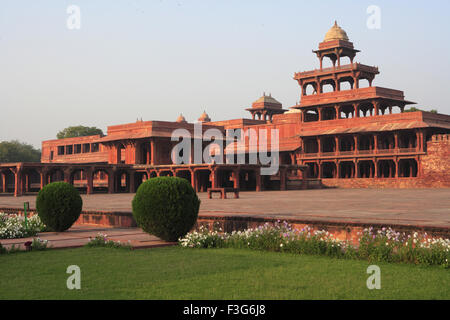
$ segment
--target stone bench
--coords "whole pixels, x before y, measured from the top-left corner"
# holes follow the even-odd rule
[[[221,195],[221,199],[225,199],[227,198],[226,193],[232,192],[235,196],[235,198],[239,198],[239,189],[237,188],[226,187],[224,188],[208,188],[207,193],[208,191],[208,198],[211,199],[212,199],[212,193],[220,193]]]

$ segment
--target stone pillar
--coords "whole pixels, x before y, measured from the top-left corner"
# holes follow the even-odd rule
[[[280,180],[280,190],[286,190],[286,169],[284,168],[279,168]]]
[[[373,101],[374,110],[374,114],[375,116],[379,115],[379,102],[377,101]]]
[[[14,174],[15,176],[15,188],[14,195],[15,197],[20,196],[22,196],[23,192],[22,172],[22,169],[19,165],[19,167],[17,167]]]
[[[378,147],[378,135],[376,134],[375,133],[373,137],[374,139],[374,147],[375,153],[377,153]]]
[[[150,146],[150,163],[151,165],[155,165],[155,150],[156,148],[154,139],[151,139]]]
[[[113,170],[109,170],[108,172],[107,170],[108,180],[108,193],[111,194],[115,192],[115,171]]]
[[[395,178],[398,178],[399,176],[399,161],[398,159],[394,159],[395,165]]]
[[[394,134],[394,142],[395,146],[394,144],[394,149],[398,152],[399,147],[398,142],[398,134],[396,131]]]
[[[188,170],[190,171],[191,177],[191,185],[195,192],[196,191],[197,193],[196,182],[195,171],[192,169]]]
[[[339,152],[339,137],[337,136],[335,136],[335,153],[338,154]]]
[[[374,178],[377,178],[378,176],[378,163],[376,159],[373,159],[374,167]]]
[[[318,178],[321,179],[322,177],[322,171],[321,162],[319,161],[317,161],[318,167]]]
[[[338,160],[335,161],[336,169],[336,176],[335,178],[339,179],[340,177],[340,164]]]
[[[358,118],[359,116],[358,103],[354,103],[353,106],[354,110],[355,118]]]
[[[86,172],[87,186],[87,194],[93,194],[93,173],[92,169],[89,169],[84,172]]]
[[[25,192],[28,193],[29,191],[30,182],[29,179],[29,174],[27,174],[29,173],[25,174]]]
[[[40,189],[42,190],[46,183],[45,179],[46,175],[46,171],[42,170],[40,172]]]
[[[322,150],[321,143],[321,138],[319,137],[317,137],[318,151],[319,156],[321,153],[321,148]]]
[[[239,169],[235,169],[237,170],[233,170],[232,174],[233,178],[234,188],[239,189],[240,189],[239,171]]]
[[[256,186],[256,191],[258,192],[262,191],[263,187],[260,171],[259,167],[258,169],[255,170]]]
[[[210,175],[211,179],[211,187],[213,188],[217,188],[218,179],[217,174],[217,168],[211,168],[210,173],[211,171]]]
[[[4,172],[0,172],[1,184],[3,194],[4,193],[6,192],[6,174]]]

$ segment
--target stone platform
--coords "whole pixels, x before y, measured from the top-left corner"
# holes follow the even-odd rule
[[[41,233],[36,236],[43,240],[48,240],[49,247],[54,248],[74,248],[81,247],[88,243],[89,238],[94,238],[99,233],[106,234],[108,240],[120,241],[122,243],[129,243],[134,249],[158,247],[171,245],[175,245],[176,243],[165,242],[154,236],[152,236],[144,232],[139,228],[117,228],[82,225],[75,225],[65,232],[49,232]],[[33,237],[27,237],[29,238],[11,239],[1,239],[2,246],[8,248],[12,246],[18,247],[22,250],[24,250],[24,243],[33,239]]]
[[[450,229],[450,188],[441,189],[328,189],[254,192],[240,192],[240,198],[219,199],[217,195],[209,200],[206,193],[198,193],[201,200],[200,216],[242,217],[304,220],[304,221],[373,224],[384,224],[443,228]],[[94,212],[120,212],[126,214],[131,212],[131,204],[134,194],[122,193],[124,194],[105,194],[83,195],[83,210]],[[23,208],[23,201],[30,201],[30,209],[35,207],[35,195],[14,198],[10,196],[0,196],[0,211],[4,208]]]

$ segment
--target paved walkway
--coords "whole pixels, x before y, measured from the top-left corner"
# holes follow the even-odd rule
[[[216,193],[213,199],[207,199],[206,193],[198,194],[201,200],[200,215],[271,217],[279,219],[297,219],[313,221],[327,221],[373,223],[400,224],[405,225],[443,227],[450,228],[450,189],[320,189],[318,190],[268,191],[260,192],[240,192],[240,199],[234,199],[231,194],[227,200],[218,199]],[[126,211],[131,213],[131,200],[135,194],[95,194],[93,195],[83,195],[84,210]],[[30,207],[35,208],[35,196],[14,197],[8,196],[0,196],[0,207],[23,207],[23,201],[30,201]]]
[[[154,236],[149,235],[138,228],[110,228],[80,225],[76,225],[64,232],[48,232],[42,233],[36,236],[43,240],[48,240],[48,245],[53,248],[74,248],[83,246],[89,242],[89,238],[93,238],[99,233],[106,234],[108,240],[119,241],[123,243],[129,243],[134,249],[157,247],[170,245],[174,245],[176,243],[165,242]],[[4,247],[9,248],[13,245],[23,250],[25,248],[24,243],[33,239],[32,236],[28,238],[12,239],[1,239],[0,241]]]

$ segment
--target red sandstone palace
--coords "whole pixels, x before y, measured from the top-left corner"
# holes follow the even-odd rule
[[[379,72],[378,68],[354,62],[357,52],[346,33],[335,23],[314,52],[319,60],[319,69],[295,73],[294,78],[299,84],[301,92],[301,102],[287,110],[283,109],[281,103],[269,95],[264,95],[247,108],[253,119],[241,119],[213,121],[204,112],[199,119],[204,130],[215,127],[225,134],[226,129],[279,129],[279,169],[277,174],[270,176],[261,176],[259,164],[172,164],[170,153],[176,142],[171,141],[171,132],[181,127],[193,133],[194,124],[186,122],[182,114],[175,122],[159,121],[139,121],[135,123],[109,126],[106,136],[93,136],[43,141],[41,163],[0,163],[1,182],[0,189],[3,193],[14,193],[16,196],[37,191],[49,182],[63,180],[74,184],[88,193],[101,192],[134,192],[141,182],[151,177],[169,175],[187,178],[197,191],[205,191],[211,187],[234,187],[243,190],[282,190],[294,188],[306,188],[319,185],[347,187],[450,187],[450,116],[421,111],[405,112],[405,106],[415,103],[404,99],[403,91],[373,86],[373,80]],[[330,59],[332,67],[323,68],[324,59]],[[249,153],[248,149],[237,151],[245,153],[248,160]],[[349,64],[341,63],[348,58]]]

